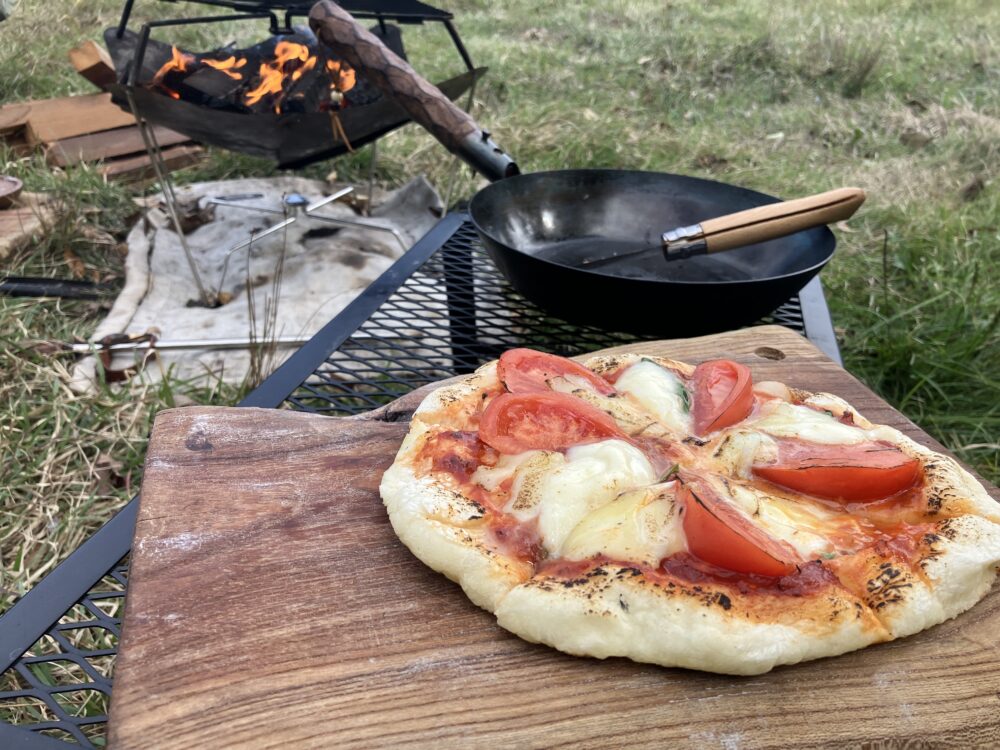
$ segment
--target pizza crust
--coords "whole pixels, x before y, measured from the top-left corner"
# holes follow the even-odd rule
[[[533,565],[506,556],[491,539],[482,508],[439,477],[425,475],[417,467],[417,455],[428,436],[440,430],[465,429],[487,395],[500,387],[494,361],[462,380],[432,392],[414,413],[411,430],[382,481],[381,493],[396,535],[425,564],[459,583],[471,601],[496,615],[500,625],[528,641],[547,644],[567,653],[602,658],[618,656],[644,662],[730,674],[757,675],[779,665],[843,653],[921,631],[965,611],[985,595],[994,580],[1000,556],[1000,509],[979,483],[953,460],[921,446],[891,427],[873,425],[837,396],[792,391],[798,400],[807,398],[839,415],[850,409],[857,425],[896,445],[923,462],[931,489],[928,500],[946,514],[969,514],[940,521],[921,551],[918,570],[887,574],[883,557],[857,562],[867,570],[865,590],[852,592],[836,585],[794,598],[795,606],[788,607],[789,595],[740,595],[729,587],[672,583],[669,587],[646,579],[637,569],[605,564],[575,583],[534,574]],[[666,358],[619,355],[593,358],[586,365],[599,374],[646,358],[688,376],[695,368]]]
[[[450,491],[441,487],[426,477],[418,478],[409,467],[397,463],[387,471],[383,478],[381,490],[392,526],[399,539],[425,564],[460,584],[473,604],[494,612],[505,594],[513,587],[529,579],[532,573],[532,565],[504,557],[489,543],[488,528],[479,508],[469,501],[463,506]]]
[[[832,589],[797,599],[794,612],[765,622],[760,613],[766,613],[770,602],[781,608],[789,596],[753,597],[753,603],[725,588],[677,586],[669,589],[644,579],[635,568],[603,566],[570,587],[562,581],[538,577],[512,589],[501,601],[496,613],[500,625],[528,641],[543,643],[570,654],[601,658],[626,657],[636,661],[728,674],[751,675],[764,673],[778,665],[845,653],[891,637],[853,597]]]
[[[437,428],[453,429],[462,426],[461,420],[468,417],[466,405],[473,404],[487,391],[497,383],[495,363],[490,363],[463,380],[437,389],[427,396],[414,413],[411,428],[400,448],[393,464],[383,475],[380,491],[395,533],[414,555],[430,567],[460,584],[467,595],[477,605],[494,612],[502,597],[514,586],[528,579],[533,566],[501,555],[490,542],[483,508],[443,482],[427,475],[418,477],[414,469],[415,458],[427,437]]]
[[[923,572],[933,584],[933,595],[940,607],[939,619],[935,619],[914,607],[910,607],[908,613],[900,615],[894,629],[894,635],[900,637],[914,633],[954,617],[970,608],[987,594],[996,576],[996,567],[1000,562],[1000,525],[972,515],[965,515],[943,521],[936,526],[937,540],[932,543],[930,552],[919,562]]]
[[[590,358],[583,364],[596,373],[601,374],[609,373],[644,360],[650,360],[662,366],[675,371],[687,377],[691,376],[696,368],[690,364],[659,356],[649,355],[643,355],[627,353],[616,355],[599,355]]]

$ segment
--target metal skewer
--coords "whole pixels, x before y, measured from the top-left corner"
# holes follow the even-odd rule
[[[284,200],[286,209],[280,210],[231,202],[222,197],[209,200],[207,204],[250,210],[257,212],[285,216],[284,220],[258,233],[254,233],[247,239],[230,248],[224,257],[222,269],[215,293],[215,299],[219,298],[225,281],[231,256],[241,250],[249,247],[255,242],[287,227],[303,216],[323,222],[372,230],[391,234],[404,252],[409,249],[406,242],[395,229],[366,221],[356,221],[328,216],[316,213],[321,208],[353,192],[354,187],[346,187],[330,195],[309,203],[305,197],[297,193],[287,195]]]
[[[62,351],[78,354],[89,354],[102,351],[114,352],[126,352],[130,351],[207,349],[220,350],[248,349],[257,345],[298,346],[305,344],[311,337],[307,336],[279,337],[265,341],[253,341],[247,338],[196,339],[184,340],[159,340],[144,338],[134,341],[103,345],[99,342],[59,343],[55,345]]]

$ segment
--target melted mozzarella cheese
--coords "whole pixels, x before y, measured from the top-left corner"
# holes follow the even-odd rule
[[[668,435],[667,431],[651,416],[634,405],[626,398],[615,396],[604,396],[595,392],[579,389],[572,392],[572,394],[603,411],[613,418],[620,429],[628,435],[632,436],[640,434],[653,437]]]
[[[752,474],[752,466],[756,463],[773,463],[777,458],[777,445],[773,439],[763,433],[739,430],[725,435],[712,454],[718,468],[728,475],[748,479]]]
[[[545,547],[550,553],[557,553],[572,530],[583,518],[627,490],[652,484],[656,478],[649,460],[632,445],[620,440],[607,440],[602,442],[572,447],[567,451],[563,462],[540,463],[532,470],[525,464],[517,474],[510,501],[505,509],[524,521],[537,516],[539,532]]]
[[[648,360],[642,360],[626,369],[615,383],[615,389],[625,394],[669,429],[686,434],[691,433],[691,418],[688,406],[687,392],[681,379],[671,371]]]
[[[840,422],[829,414],[808,407],[775,401],[765,404],[763,417],[754,421],[750,426],[775,437],[794,438],[816,443],[833,444],[857,444],[869,439],[866,431]]]
[[[789,388],[785,384],[775,381],[761,381],[753,384],[753,391],[755,395],[779,399],[785,401],[791,401],[792,395]]]
[[[526,463],[537,459],[538,454],[545,453],[544,451],[532,450],[517,454],[502,454],[494,467],[480,466],[471,476],[472,481],[481,486],[491,493],[505,481],[510,478]]]
[[[579,375],[570,373],[551,378],[546,381],[547,384],[553,391],[565,393],[572,393],[578,390],[584,390],[590,393],[598,393],[593,384],[585,378]]]
[[[562,454],[549,451],[525,451],[524,453],[510,454],[503,454],[494,466],[481,466],[472,473],[472,481],[488,492],[492,492],[526,466],[533,466],[542,461],[550,461],[554,455],[562,459]]]
[[[674,495],[675,482],[627,492],[585,516],[575,527],[562,545],[561,556],[573,560],[582,560],[601,554],[613,559],[656,566],[665,557],[687,548]]]
[[[547,475],[565,465],[567,459],[562,453],[548,451],[536,451],[533,456],[522,464],[513,483],[511,490],[511,497],[506,510],[521,520],[529,520],[537,515],[539,504],[544,497],[544,488]]]
[[[745,486],[730,482],[725,488],[717,483],[716,488],[722,496],[731,500],[750,517],[752,523],[774,538],[789,543],[804,560],[816,559],[825,553],[834,551],[830,542],[830,532],[841,527],[842,515],[811,504],[800,503],[767,494]]]

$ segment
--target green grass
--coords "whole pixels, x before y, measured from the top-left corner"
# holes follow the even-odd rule
[[[821,4],[746,0],[590,0],[578,3],[447,1],[474,60],[492,69],[477,91],[476,114],[527,171],[589,166],[647,169],[705,176],[791,198],[847,184],[866,188],[869,201],[839,234],[839,250],[823,276],[847,367],[989,479],[1000,481],[1000,281],[1000,86],[1000,5],[992,1],[838,0]],[[104,311],[90,303],[0,300],[0,431],[0,554],[4,559],[0,611],[104,521],[134,491],[151,416],[174,399],[227,402],[234,392],[194,392],[175,382],[158,390],[107,389],[94,398],[82,399],[67,391],[65,364],[16,348],[28,340],[87,336]],[[48,238],[8,263],[9,272],[68,276],[67,247],[82,259],[87,275],[120,280],[121,258],[115,247],[135,216],[129,195],[85,170],[52,173],[36,160],[19,161],[0,153],[0,171],[21,175],[30,189],[58,192],[70,215]],[[23,0],[12,18],[0,26],[0,103],[90,90],[65,61],[66,49],[117,21],[118,0],[58,3]],[[457,174],[454,197],[468,197],[482,181],[455,163],[426,133],[410,126],[382,141],[378,177],[390,186],[423,171],[442,189]],[[409,57],[433,79],[459,71],[459,61],[443,30],[430,27],[406,31]],[[270,174],[275,169],[261,160],[215,152],[207,165],[179,179]],[[369,151],[312,168],[314,177],[335,168],[341,178],[364,179]],[[252,31],[212,28],[188,31],[184,40],[196,49]],[[136,15],[186,13],[187,6],[149,2],[137,4]]]

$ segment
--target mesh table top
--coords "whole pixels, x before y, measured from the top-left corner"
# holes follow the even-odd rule
[[[525,346],[564,356],[573,356],[606,347],[656,338],[575,325],[551,316],[512,290],[486,254],[472,225],[464,221],[445,242],[285,399],[287,407],[316,413],[352,414],[370,410],[422,385],[473,370],[510,348]],[[807,334],[801,301],[795,296],[760,323],[776,323]]]

